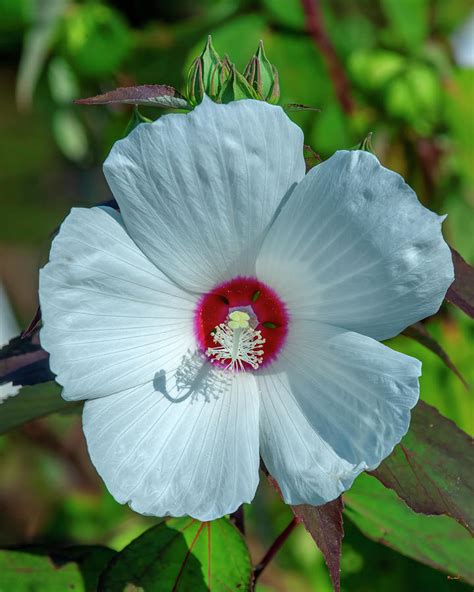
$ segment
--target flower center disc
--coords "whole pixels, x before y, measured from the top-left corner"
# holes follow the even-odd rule
[[[255,278],[238,277],[219,285],[201,298],[196,309],[194,322],[196,335],[200,348],[214,362],[225,368],[237,370],[250,370],[265,366],[275,359],[284,344],[287,333],[288,315],[284,304],[273,290]],[[241,361],[234,365],[231,352],[236,350],[240,338],[242,351],[248,350],[250,363],[245,355],[241,356]]]

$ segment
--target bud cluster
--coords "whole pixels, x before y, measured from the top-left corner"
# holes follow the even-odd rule
[[[261,40],[255,54],[250,60],[243,74],[239,72],[229,59],[227,55],[222,59],[212,45],[212,40],[210,35],[200,56],[196,57],[189,71],[187,81],[187,100],[193,107],[201,102],[204,95],[219,103],[228,103],[232,101],[249,98],[266,101],[273,104],[278,102],[280,94],[278,72],[265,55],[264,46]]]

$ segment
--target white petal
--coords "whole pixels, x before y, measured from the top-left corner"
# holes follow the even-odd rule
[[[413,191],[399,175],[382,167],[374,155],[359,151],[342,151],[310,171],[294,192],[267,235],[257,263],[258,277],[275,288],[286,301],[294,318],[307,318],[343,327],[382,340],[396,335],[407,326],[437,311],[453,278],[453,269],[450,251],[441,234],[441,218],[421,205]]]
[[[9,341],[19,333],[19,328],[7,294],[2,281],[0,279],[0,347],[7,344]],[[5,384],[0,384],[0,404],[8,398],[14,396],[19,393],[21,387],[10,382]]]
[[[92,461],[113,496],[119,503],[129,503],[133,510],[143,514],[161,516],[170,515],[174,516],[189,515],[203,521],[216,519],[235,510],[243,503],[248,503],[253,499],[258,483],[259,456],[258,401],[255,378],[249,374],[232,375],[213,368],[204,360],[205,379],[198,388],[182,398],[164,397],[150,384],[115,395],[86,402],[83,417],[83,425]]]
[[[105,163],[104,172],[121,210],[125,225],[135,242],[147,256],[169,276],[188,289],[206,291],[218,283],[238,275],[254,275],[256,255],[265,231],[282,199],[304,175],[303,135],[300,129],[290,121],[281,108],[257,101],[245,100],[220,106],[207,99],[190,114],[169,114],[150,124],[141,124],[126,138],[116,143]]]
[[[258,374],[258,383],[261,390],[261,444],[262,456],[269,471],[277,480],[287,503],[323,504],[333,499],[350,486],[357,475],[364,470],[373,469],[389,454],[408,429],[411,409],[418,400],[421,365],[417,360],[394,351],[368,337],[334,327],[312,322],[297,321],[292,323],[288,341],[278,360],[265,371]]]
[[[120,214],[109,208],[74,209],[62,225],[59,235],[54,240],[50,255],[50,261],[40,272],[40,299],[44,325],[40,334],[41,344],[51,355],[50,363],[59,383],[65,387],[63,396],[68,399],[94,398],[149,382],[159,372],[176,368],[189,348],[194,344],[192,316],[197,299],[178,288],[143,255],[124,229]]]

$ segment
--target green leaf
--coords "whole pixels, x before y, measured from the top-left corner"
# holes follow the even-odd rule
[[[89,150],[88,139],[84,126],[77,114],[68,107],[64,107],[54,112],[52,122],[52,128],[57,143],[62,153],[69,159],[75,162],[81,162],[87,155]]]
[[[73,403],[65,401],[61,396],[61,387],[54,382],[50,382],[32,386],[24,386],[18,394],[5,400],[0,406],[0,434],[4,433],[27,422],[58,411],[66,411],[80,408],[80,403]]]
[[[449,84],[444,86],[443,90],[445,94],[445,106],[444,111],[449,127],[449,133],[453,143],[452,150],[462,174],[470,185],[474,184],[474,168],[472,164],[474,160],[474,143],[472,139],[474,135],[474,119],[472,115],[472,105],[474,101],[474,69],[460,68],[451,73]],[[456,192],[456,201],[460,200],[459,192]]]
[[[438,342],[432,337],[426,328],[421,322],[418,322],[406,328],[402,334],[416,341],[424,346],[437,355],[445,364],[460,380],[466,389],[469,389],[469,386],[457,368],[448,355]]]
[[[323,155],[328,155],[333,154],[337,149],[348,148],[354,143],[350,136],[349,121],[345,116],[340,106],[337,102],[332,102],[317,116],[314,127],[311,133],[310,141],[317,151]]]
[[[305,25],[305,17],[301,2],[300,0],[287,0],[283,2],[272,0],[263,0],[263,4],[272,19],[276,22],[290,28],[299,29],[303,29]]]
[[[368,475],[361,474],[350,490],[344,495],[345,513],[367,537],[418,561],[449,574],[454,578],[460,577],[468,583],[474,583],[474,566],[472,560],[474,553],[474,541],[466,529],[447,516],[427,516],[413,512],[396,494]]]
[[[122,592],[136,590],[143,590],[157,592],[171,592],[175,590],[189,590],[193,592],[207,592],[210,588],[215,592],[226,592],[230,590],[239,590],[243,592],[249,589],[252,570],[249,554],[245,543],[239,532],[228,520],[223,518],[212,522],[200,522],[188,517],[184,517],[163,522],[152,528],[136,539],[113,559],[101,578],[98,592]]]
[[[413,410],[410,430],[393,452],[372,474],[386,486],[392,489],[416,512],[432,515],[445,515],[455,519],[474,535],[474,504],[470,503],[474,495],[474,465],[472,453],[472,439],[457,427],[455,423],[442,416],[435,408],[421,401]]]
[[[79,82],[69,63],[62,57],[57,56],[50,60],[48,68],[48,77],[50,92],[52,97],[57,104],[68,104],[78,96],[79,90]]]
[[[69,0],[35,0],[34,5],[34,19],[31,27],[25,37],[19,68],[16,90],[16,96],[19,106],[25,108],[29,107],[40,75],[47,57],[48,52],[53,41],[59,19],[65,11]]]
[[[121,13],[105,3],[93,2],[79,4],[75,2],[66,13],[63,28],[63,47],[68,59],[79,73],[85,76],[101,78],[115,73],[131,49],[133,41],[128,25]]]
[[[416,51],[424,41],[428,33],[429,19],[428,12],[429,8],[429,4],[428,0],[382,0],[381,3],[389,22],[389,26],[383,32],[386,39],[393,43],[393,39],[399,39],[402,46],[412,51]]]
[[[0,550],[1,591],[28,592],[65,592],[69,590],[76,592],[95,592],[100,574],[106,565],[115,554],[113,550],[100,546],[77,546],[58,550],[51,550],[39,548],[30,548],[6,550]]]

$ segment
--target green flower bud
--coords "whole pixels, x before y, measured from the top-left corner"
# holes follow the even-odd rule
[[[373,148],[372,143],[373,132],[369,132],[367,136],[354,148],[352,149],[358,150],[365,151],[375,155],[375,152]]]
[[[247,81],[241,73],[237,71],[233,63],[230,67],[230,73],[219,94],[218,101],[222,103],[227,103],[238,100],[245,99],[259,99],[260,97]]]
[[[256,54],[252,57],[245,70],[244,76],[250,85],[257,93],[259,98],[273,104],[278,103],[280,95],[278,72],[276,68],[270,62],[266,56],[264,49],[263,41],[261,39]]]
[[[212,99],[216,99],[221,89],[221,80],[223,68],[223,62],[213,46],[210,34],[202,52],[194,61],[188,72],[187,85],[187,97],[189,102],[194,106],[201,102],[205,93]]]
[[[231,64],[227,55],[226,55],[220,63],[215,65],[211,75],[209,88],[207,93],[210,98],[217,100],[231,73]]]

